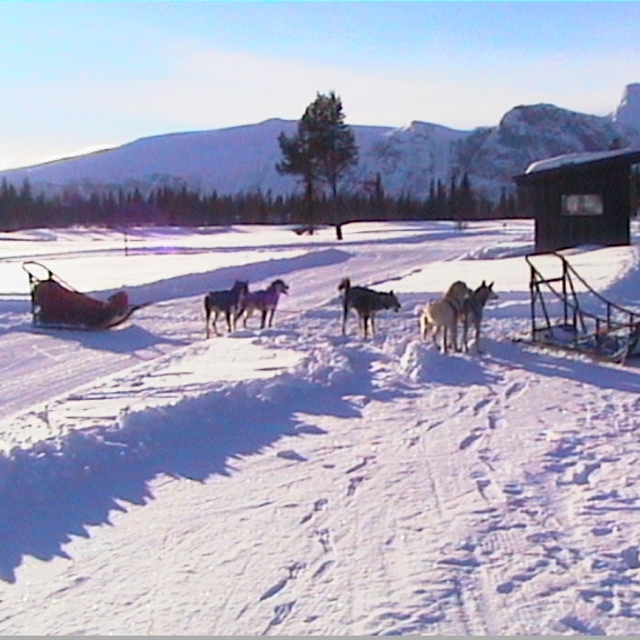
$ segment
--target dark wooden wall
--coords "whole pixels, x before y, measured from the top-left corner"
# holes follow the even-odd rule
[[[536,252],[553,251],[564,248],[585,244],[617,245],[630,244],[629,218],[630,214],[630,187],[628,167],[617,166],[593,168],[556,174],[529,186],[533,202],[534,214],[536,218]],[[603,215],[562,215],[562,195],[599,193],[603,200]]]

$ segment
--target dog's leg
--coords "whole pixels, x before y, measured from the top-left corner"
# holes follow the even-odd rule
[[[469,322],[469,318],[468,314],[463,314],[462,321],[462,343],[461,347],[466,353],[469,350],[468,345],[468,336]]]
[[[428,336],[429,326],[429,322],[426,316],[422,315],[419,320],[420,328],[421,335],[423,340],[427,340]]]
[[[206,338],[207,340],[210,336],[210,319],[211,311],[208,304],[206,298],[205,301],[205,321],[206,325],[205,329],[206,333]]]
[[[474,313],[470,316],[469,321],[469,342],[471,342],[473,337],[476,348],[477,348],[480,329],[479,321],[480,322],[478,315]],[[471,335],[473,331],[473,336]]]
[[[429,335],[430,333],[432,337],[436,328],[432,325],[427,321],[426,321],[424,325],[424,329],[423,333],[424,339],[425,341],[429,339]]]
[[[475,323],[475,344],[476,350],[479,354],[481,352],[480,341],[481,319],[481,317],[479,317],[474,319]]]
[[[233,318],[233,322],[234,332],[237,327],[237,324],[244,311],[242,307],[236,307],[234,311]]]
[[[261,310],[261,324],[260,329],[264,329],[267,323],[267,313],[268,313],[266,309]]]
[[[214,319],[213,324],[216,336],[218,336],[222,335],[218,329],[218,319],[219,319],[222,312],[220,310],[216,310]]]
[[[367,337],[367,325],[366,321],[365,316],[361,311],[357,311],[359,333],[365,338]]]
[[[445,341],[446,347],[447,354],[450,350],[454,352],[458,351],[457,344],[457,329],[456,324],[457,322],[454,318],[454,322],[450,322],[445,325],[446,339]]]
[[[217,328],[217,322],[219,314],[219,312],[217,309],[213,311],[213,314],[212,325],[215,335],[218,336],[220,335]]]
[[[432,331],[432,340],[436,350],[441,351],[442,349],[441,345],[438,344],[438,339],[441,334],[443,330],[443,329],[442,325],[435,325],[435,327]]]
[[[451,338],[453,351],[456,352],[460,349],[458,347],[457,334],[457,328],[458,320],[457,316],[454,316],[454,320],[451,326]]]
[[[346,335],[346,326],[349,309],[346,303],[343,305],[342,322],[342,336]]]

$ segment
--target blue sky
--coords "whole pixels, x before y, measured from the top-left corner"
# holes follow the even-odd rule
[[[0,2],[0,169],[24,165],[105,145],[118,145],[149,135],[244,125],[275,117],[297,120],[318,92],[335,91],[342,99],[348,124],[403,126],[416,119],[460,129],[497,124],[503,114],[515,105],[544,102],[586,113],[605,115],[615,108],[627,83],[640,82],[640,2],[479,2],[337,2],[274,2],[142,1],[133,2]]]

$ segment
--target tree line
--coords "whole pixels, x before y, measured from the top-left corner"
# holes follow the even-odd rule
[[[333,224],[338,229],[348,221],[419,220],[452,219],[462,223],[467,220],[516,217],[518,208],[515,196],[505,192],[496,204],[474,190],[466,173],[445,183],[433,179],[426,199],[403,195],[392,197],[385,193],[383,177],[377,173],[356,192],[346,192],[340,189],[341,182],[358,162],[358,151],[353,133],[346,123],[341,99],[333,92],[325,95],[318,93],[315,100],[307,107],[293,135],[281,134],[278,139],[282,155],[275,168],[279,173],[297,176],[302,191],[284,196],[260,191],[227,195],[190,190],[186,185],[157,187],[144,192],[139,188],[125,190],[121,188],[105,189],[85,194],[73,189],[54,195],[36,194],[27,180],[19,188],[3,180],[0,186],[0,231],[39,227],[100,226],[119,228],[138,225],[212,226],[235,224],[293,224],[312,233],[315,225]]]
[[[274,195],[270,192],[239,193],[234,195],[204,194],[184,188],[161,187],[144,194],[138,189],[127,191],[121,189],[84,196],[72,191],[48,197],[34,193],[26,180],[19,189],[3,180],[0,186],[0,232],[32,228],[63,228],[73,226],[99,226],[117,228],[132,226],[221,226],[235,224],[293,224],[306,230],[315,225],[334,225],[355,221],[414,220],[455,220],[461,223],[471,220],[521,217],[514,196],[504,194],[497,204],[475,193],[464,176],[460,181],[452,180],[448,185],[434,180],[428,197],[387,196],[374,178],[371,187],[358,193],[339,193],[334,197],[319,193],[312,202],[313,220],[309,216],[310,203],[307,194]]]

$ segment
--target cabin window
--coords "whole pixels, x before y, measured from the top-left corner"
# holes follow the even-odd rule
[[[601,194],[566,194],[562,196],[562,214],[572,216],[580,216],[603,215],[603,203]]]

